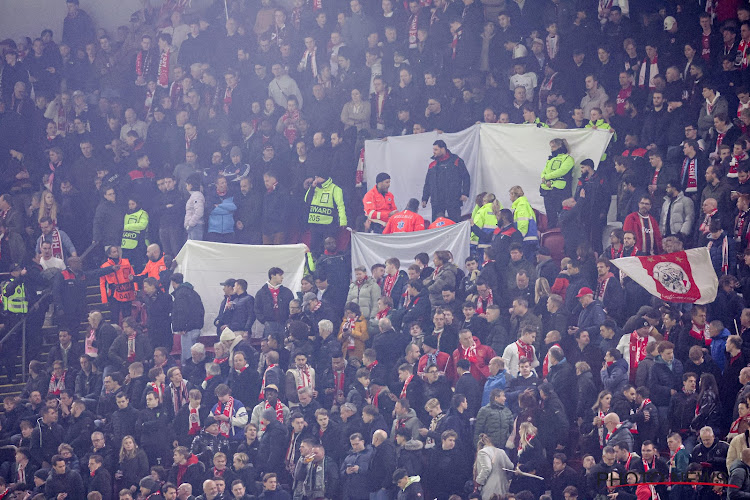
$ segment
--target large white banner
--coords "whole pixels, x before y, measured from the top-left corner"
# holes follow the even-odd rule
[[[589,158],[597,165],[611,138],[611,133],[603,130],[585,129],[571,129],[565,130],[541,128],[531,125],[503,124],[477,124],[458,133],[440,134],[433,132],[415,135],[392,137],[381,140],[370,140],[365,142],[365,170],[368,186],[374,186],[378,172],[388,172],[392,179],[390,191],[394,194],[398,208],[403,210],[409,198],[421,198],[426,172],[432,156],[432,143],[438,139],[444,140],[450,150],[464,160],[472,179],[470,197],[463,207],[463,214],[471,212],[476,194],[484,191],[493,192],[505,207],[509,207],[508,189],[519,184],[524,190],[532,206],[543,211],[543,202],[539,194],[540,175],[550,154],[549,141],[555,138],[563,138],[568,142],[571,154],[576,161],[574,177],[578,178],[580,161]],[[420,214],[428,218],[432,217],[430,205],[424,209],[420,209]]]
[[[432,258],[434,252],[440,250],[447,250],[452,253],[454,264],[461,268],[469,254],[470,221],[463,222],[445,227],[407,233],[399,233],[384,235],[368,233],[352,232],[351,243],[352,268],[362,265],[369,269],[376,263],[384,263],[387,258],[395,257],[399,259],[402,271],[415,262],[414,258],[418,253],[425,252]]]
[[[202,298],[205,311],[205,320],[202,336],[215,335],[216,331],[213,323],[224,295],[220,284],[229,278],[244,279],[248,282],[248,293],[254,295],[268,280],[268,270],[272,267],[278,267],[284,270],[284,285],[296,293],[299,289],[304,270],[306,246],[302,244],[286,245],[241,245],[188,240],[175,258],[179,265],[177,271],[183,274],[186,282],[190,282]]]
[[[379,140],[369,140],[365,142],[365,172],[369,188],[374,187],[377,173],[386,172],[391,176],[391,191],[394,195],[398,210],[404,210],[410,197],[421,200],[427,167],[431,161],[433,143],[439,139],[444,140],[451,151],[463,159],[472,179],[469,199],[463,205],[463,213],[470,213],[473,207],[474,199],[479,190],[475,180],[479,163],[479,124],[457,133],[444,133],[430,132],[414,135],[389,137]],[[431,207],[429,203],[426,208],[420,208],[419,213],[427,219],[432,217]]]

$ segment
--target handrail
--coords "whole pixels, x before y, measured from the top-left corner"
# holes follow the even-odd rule
[[[21,320],[12,327],[0,341],[0,346],[2,346],[19,327],[22,327],[22,377],[25,383],[26,375],[26,323],[29,317],[27,313],[38,310],[42,301],[52,294],[52,289],[46,291],[40,296],[37,299]],[[78,257],[83,260],[99,243],[95,241]],[[0,273],[3,274],[11,274],[9,273]]]

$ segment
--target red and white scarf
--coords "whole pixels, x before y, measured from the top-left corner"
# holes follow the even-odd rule
[[[641,240],[643,243],[643,251],[648,255],[653,255],[656,253],[655,230],[655,220],[649,215],[644,216],[639,213],[640,222],[639,227],[640,225]]]
[[[383,290],[383,295],[390,297],[394,286],[398,278],[398,273],[393,275],[386,275],[384,279]]]
[[[163,404],[164,400],[165,388],[164,384],[158,384],[154,382],[153,381],[150,385],[154,393],[158,400],[159,404]]]
[[[277,399],[276,403],[274,407],[271,406],[270,403],[266,401],[264,409],[269,409],[273,408],[276,413],[276,418],[278,422],[283,423],[284,421],[283,406],[280,400]],[[260,430],[265,431],[265,426]]]
[[[84,349],[85,354],[89,356],[94,358],[98,357],[98,348],[94,347],[93,344],[96,339],[96,330],[92,328],[87,336],[85,340]]]
[[[705,235],[709,234],[710,223],[712,219],[718,212],[718,208],[711,210],[711,212],[705,215],[703,220],[699,227],[699,230],[701,234]]]
[[[750,46],[750,42],[744,40],[744,39],[739,42],[738,49],[738,53],[740,65],[740,69],[743,70],[747,69],[749,65]]]
[[[691,328],[688,333],[693,338],[707,344],[707,339],[709,339],[709,335],[707,335],[708,325],[707,323],[702,326],[695,324],[695,322],[691,322]]]
[[[725,234],[721,239],[721,250],[722,260],[721,269],[722,275],[728,275],[728,259],[729,255],[728,242],[728,236]],[[713,247],[717,240],[709,239],[707,245],[709,249]]]
[[[646,347],[649,337],[647,336],[642,338],[638,335],[637,331],[633,331],[630,335],[629,348],[630,372],[630,382],[634,384],[636,372],[638,365],[646,356]]]
[[[199,412],[199,408],[194,408],[190,407],[189,412],[189,419],[188,417],[189,426],[188,435],[196,435],[200,432],[201,428],[200,417]]]
[[[410,15],[409,23],[408,38],[409,49],[416,49],[418,40],[417,36],[418,26],[418,19],[419,13]]]
[[[171,394],[174,412],[176,414],[180,409],[183,406],[188,402],[188,393],[186,381],[182,380],[179,388],[175,388],[171,383],[170,386]]]
[[[516,344],[519,358],[519,360],[523,358],[527,359],[532,364],[535,358],[534,355],[534,347],[530,344],[528,344],[518,339],[515,343]]]
[[[306,50],[301,61],[300,65],[303,70],[307,69],[309,59],[310,70],[314,78],[318,76],[318,70],[316,57],[317,47],[312,50]]]
[[[298,370],[299,374],[299,380],[297,386],[297,390],[307,387],[313,388],[312,376],[308,365],[304,365],[306,366]]]
[[[543,360],[542,369],[543,377],[541,378],[546,378],[549,372],[549,353],[548,351]],[[559,343],[555,342],[550,347],[554,346],[558,346],[559,348]],[[529,359],[530,363],[532,360]]]
[[[597,278],[597,287],[595,297],[596,300],[603,301],[605,294],[607,285],[610,279],[614,277],[613,273],[609,272],[605,276]]]
[[[476,312],[479,314],[486,314],[488,306],[493,305],[494,301],[493,293],[491,289],[488,289],[488,294],[486,298],[484,298],[480,295],[478,295],[477,300]]]
[[[65,381],[67,370],[64,370],[62,374],[59,378],[53,373],[50,379],[48,389],[48,393],[56,396],[60,395],[61,391],[65,389]]]
[[[227,87],[224,94],[223,103],[223,107],[224,113],[228,115],[229,113],[230,107],[232,103],[232,95],[234,88],[228,87]]]
[[[414,377],[414,375],[410,375],[406,380],[401,391],[400,396],[401,399],[406,398],[407,394],[407,389],[410,383]]]
[[[136,338],[136,334],[128,335],[127,346],[128,351],[127,356],[127,361],[130,363],[134,362],[136,357],[136,348],[135,344]]]
[[[462,355],[463,359],[466,359],[472,363],[477,363],[477,352],[476,345],[472,345],[472,346],[462,349]]]
[[[344,394],[345,380],[345,370],[339,371],[334,371],[333,375],[334,379],[334,388],[338,396],[342,395]]]
[[[214,415],[223,415],[228,418],[228,420],[219,422],[219,431],[222,436],[229,438],[231,430],[231,419],[233,415],[234,407],[234,399],[230,396],[228,401],[224,403],[219,402],[216,407],[214,411]]]
[[[356,348],[354,337],[350,334],[354,331],[356,323],[356,319],[352,318],[347,318],[344,323],[343,329],[348,330],[350,333],[348,341],[347,346],[347,350],[352,351]]]
[[[152,58],[146,58],[146,64],[144,69],[144,51],[140,50],[138,54],[136,60],[136,74],[138,77],[143,76],[147,73],[149,69],[148,66]]]
[[[273,303],[273,307],[274,311],[279,309],[278,299],[281,285],[272,285],[269,283],[267,283],[270,294],[271,293]]]
[[[168,88],[169,84],[169,68],[170,62],[171,52],[168,48],[167,50],[160,54],[159,68],[157,80],[157,85],[162,88]]]
[[[51,244],[52,248],[52,256],[58,258],[64,261],[64,253],[59,230],[55,227],[53,229],[51,234],[52,240]]]

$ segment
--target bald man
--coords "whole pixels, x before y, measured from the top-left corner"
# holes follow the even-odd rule
[[[608,414],[604,418],[604,424],[607,429],[607,433],[605,439],[605,446],[613,446],[616,444],[621,448],[625,448],[629,451],[633,451],[634,441],[633,435],[630,431],[630,426],[625,424],[621,423],[619,416],[613,412]]]
[[[386,432],[380,429],[373,432],[372,443],[374,450],[372,457],[368,477],[371,500],[386,500],[389,498],[388,493],[392,483],[392,479],[397,463],[396,449],[393,440],[388,439]]]
[[[167,268],[164,261],[164,256],[159,245],[154,243],[147,246],[146,254],[148,261],[141,273],[136,276],[137,282],[141,284],[145,277],[151,277],[160,281],[160,273],[166,270]]]

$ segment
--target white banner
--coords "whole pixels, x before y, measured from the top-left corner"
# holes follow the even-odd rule
[[[465,221],[460,223],[441,228],[407,233],[398,233],[387,235],[367,233],[352,232],[351,243],[352,267],[364,265],[370,272],[371,266],[377,263],[384,263],[387,258],[395,257],[400,260],[400,268],[405,271],[407,267],[415,262],[414,258],[418,253],[425,252],[432,258],[434,252],[440,250],[449,250],[453,256],[453,264],[463,269],[464,261],[469,255],[470,221]]]
[[[611,138],[611,133],[603,130],[585,129],[569,129],[565,130],[541,128],[530,125],[504,124],[477,124],[458,133],[440,134],[433,132],[407,136],[389,137],[384,140],[370,140],[365,142],[365,170],[368,186],[374,186],[377,173],[388,172],[392,179],[390,191],[394,194],[398,209],[403,210],[409,198],[421,199],[426,172],[432,156],[432,143],[438,139],[444,140],[451,151],[463,159],[471,176],[471,190],[469,199],[463,206],[464,215],[471,212],[476,194],[484,191],[493,192],[506,208],[510,205],[508,190],[514,185],[520,185],[534,208],[543,211],[543,202],[539,194],[540,175],[550,154],[549,141],[555,138],[563,138],[568,142],[571,154],[576,161],[574,176],[577,180],[580,171],[578,164],[581,160],[589,158],[597,165]],[[431,219],[431,207],[420,209],[420,214]]]
[[[205,320],[202,335],[206,336],[215,335],[216,330],[213,324],[223,297],[223,291],[220,284],[229,278],[244,279],[248,282],[248,293],[254,295],[268,280],[268,270],[272,267],[278,267],[284,270],[284,285],[296,293],[299,290],[304,271],[306,246],[302,244],[271,246],[230,244],[188,240],[175,258],[179,265],[176,271],[183,274],[186,282],[191,283],[195,291],[201,296],[205,311]]]
[[[404,210],[409,199],[415,198],[421,201],[423,188],[428,165],[431,161],[433,143],[439,139],[444,140],[450,151],[463,159],[472,180],[469,199],[464,203],[463,213],[470,213],[473,207],[476,194],[480,191],[475,181],[479,162],[479,124],[457,133],[445,133],[429,132],[415,135],[401,136],[393,136],[380,140],[369,140],[365,142],[365,174],[369,189],[375,186],[375,179],[378,173],[385,172],[391,176],[391,191],[394,195],[398,210]],[[419,213],[427,219],[431,219],[432,213],[430,204],[425,208],[420,208]]]

